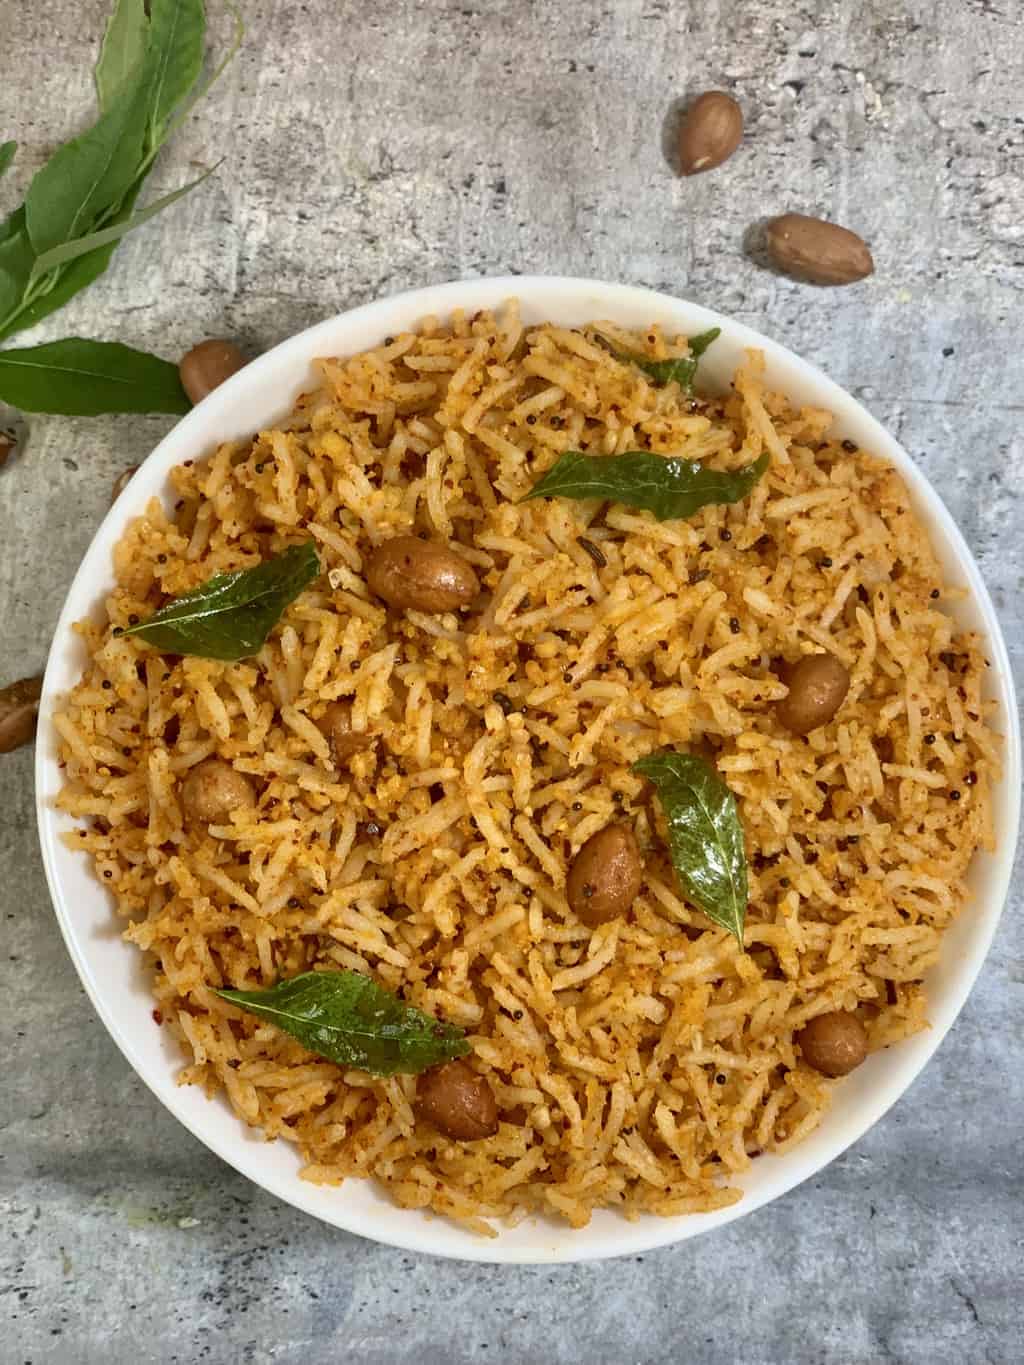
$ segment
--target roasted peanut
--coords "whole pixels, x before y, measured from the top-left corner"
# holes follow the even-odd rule
[[[805,1062],[819,1073],[833,1078],[845,1075],[861,1064],[867,1055],[867,1036],[864,1026],[855,1014],[842,1011],[832,1011],[812,1018],[795,1036]]]
[[[446,1136],[458,1140],[477,1140],[491,1136],[497,1131],[498,1123],[496,1102],[489,1083],[472,1069],[465,1060],[459,1059],[423,1072],[418,1078],[415,1107],[417,1114]]]
[[[785,669],[783,678],[789,689],[787,696],[776,704],[776,714],[780,723],[793,733],[804,735],[831,720],[839,709],[849,689],[850,675],[842,663],[830,653],[821,653],[805,656]]]
[[[223,760],[211,758],[200,763],[189,772],[183,783],[182,797],[187,813],[202,823],[221,823],[227,820],[234,809],[254,805],[255,798],[251,779]]]
[[[0,690],[0,753],[7,753],[30,742],[36,730],[38,704],[42,686],[42,675],[33,678],[20,680]]]
[[[140,467],[139,465],[133,465],[122,471],[116,479],[112,487],[111,494],[111,505],[115,502]]]
[[[735,152],[743,135],[743,118],[741,108],[731,96],[721,91],[710,91],[701,95],[688,109],[679,127],[678,150],[679,169],[683,175],[688,176],[713,169],[720,165]]]
[[[233,342],[222,339],[212,339],[201,342],[190,350],[181,360],[179,370],[181,381],[186,393],[193,404],[197,404],[211,392],[248,363],[243,353]]]
[[[860,280],[871,274],[874,268],[871,252],[866,244],[857,234],[836,224],[804,215],[791,213],[773,219],[767,224],[766,241],[768,252],[774,264],[782,271],[800,280],[821,285],[844,285]]]
[[[393,607],[432,613],[452,611],[471,602],[479,591],[479,582],[473,569],[463,557],[446,547],[411,535],[403,535],[382,543],[370,555],[366,568],[366,579],[371,590]]]
[[[632,829],[626,824],[612,824],[597,832],[584,843],[574,858],[567,877],[566,892],[570,907],[583,922],[592,928],[627,913],[640,890],[642,882],[642,860]]]
[[[351,723],[351,708],[346,702],[337,701],[330,704],[323,715],[317,722],[318,727],[328,741],[335,759],[339,765],[344,765],[351,756],[374,743],[374,737],[366,732],[353,731]]]

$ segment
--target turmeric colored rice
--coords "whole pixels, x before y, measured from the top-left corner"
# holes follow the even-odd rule
[[[56,719],[67,781],[59,805],[82,821],[74,834],[151,968],[155,1018],[183,1047],[182,1081],[225,1096],[243,1122],[294,1145],[304,1178],[329,1185],[373,1177],[399,1205],[446,1214],[486,1235],[531,1214],[554,1214],[581,1228],[598,1208],[672,1215],[735,1203],[751,1160],[798,1144],[823,1119],[834,1085],[805,1062],[793,1035],[825,1011],[855,1011],[876,1051],[927,1026],[923,979],[966,896],[964,878],[976,849],[992,849],[989,788],[1000,758],[983,692],[984,642],[953,625],[938,564],[893,467],[832,433],[830,412],[793,406],[764,386],[760,355],[752,353],[724,397],[692,397],[673,382],[661,388],[620,355],[685,355],[686,338],[598,323],[578,329],[523,325],[513,303],[498,313],[430,320],[362,355],[320,362],[320,383],[282,424],[174,469],[168,507],[151,500],[118,544],[106,621],[79,623],[89,663]],[[471,1067],[489,1081],[500,1114],[497,1133],[476,1143],[446,1139],[414,1112],[415,1075],[379,1079],[332,1063],[213,993],[218,986],[252,990],[315,968],[352,969],[468,1034]],[[630,765],[666,746],[708,755],[738,800],[750,873],[744,950],[682,896],[651,789]],[[244,568],[312,538],[324,572],[287,610],[258,656],[238,664],[160,654],[142,639],[113,633],[220,571]],[[735,469],[768,452],[771,467],[745,500],[670,522],[614,503],[519,499],[563,451],[611,454],[642,448]],[[460,614],[389,610],[366,588],[364,560],[381,539],[412,531],[457,548],[479,576],[481,596]],[[644,858],[643,886],[630,914],[591,930],[568,908],[564,879],[574,853],[612,818],[631,822]],[[851,688],[836,718],[802,738],[779,725],[780,662],[827,649],[850,670]],[[259,799],[218,826],[189,821],[180,796],[186,774],[214,754],[251,778]],[[338,698],[373,741],[339,767],[316,723]]]

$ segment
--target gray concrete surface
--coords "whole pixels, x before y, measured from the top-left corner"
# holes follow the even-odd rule
[[[603,0],[344,0],[253,0],[243,54],[158,165],[153,188],[173,186],[221,155],[226,161],[208,185],[121,247],[109,276],[39,330],[39,339],[74,333],[121,339],[175,357],[203,335],[234,335],[256,352],[327,314],[412,285],[510,270],[585,274],[651,285],[723,308],[816,360],[898,434],[950,505],[992,586],[1019,676],[1023,661],[1021,364],[1024,273],[1024,14],[1016,0]],[[476,1268],[415,1257],[332,1231],[254,1189],[205,1150],[160,1109],[108,1040],[79,987],[51,916],[32,819],[31,752],[0,758],[3,937],[0,973],[0,1359],[4,1362],[483,1362],[922,1362],[1022,1361],[1024,935],[1019,888],[971,1002],[926,1074],[872,1133],[812,1183],[713,1237],[624,1262],[556,1270]],[[163,418],[37,419],[27,455],[0,474],[0,682],[40,667],[69,580],[104,509],[113,475],[145,454],[168,425]],[[108,0],[4,0],[0,132],[24,143],[0,204],[13,202],[37,164],[90,113],[90,71]],[[860,230],[875,248],[876,276],[850,290],[810,290],[760,270],[742,251],[748,224],[787,208],[825,213]],[[663,124],[675,101],[712,85],[734,90],[748,114],[747,143],[724,171],[683,182],[662,157]]]

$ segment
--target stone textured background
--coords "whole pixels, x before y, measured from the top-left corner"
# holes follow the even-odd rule
[[[581,274],[650,285],[724,309],[815,360],[895,431],[945,498],[978,558],[1001,613],[1019,679],[1022,662],[1022,287],[1024,283],[1024,14],[1018,0],[561,0],[248,0],[244,52],[157,166],[150,197],[224,156],[215,178],[120,247],[110,274],[39,330],[38,340],[72,333],[119,339],[175,357],[206,334],[235,336],[255,353],[328,314],[412,285],[507,271]],[[875,1130],[813,1182],[717,1235],[633,1260],[557,1270],[472,1267],[417,1258],[336,1232],[274,1201],[223,1166],[160,1109],[108,1040],[79,987],[51,913],[34,835],[30,749],[0,759],[0,867],[3,879],[0,968],[0,1287],[2,1362],[417,1362],[756,1362],[839,1365],[867,1362],[1018,1362],[1024,1359],[1024,1184],[1022,1180],[1024,945],[1019,888],[971,1002],[926,1074]],[[0,473],[0,682],[40,668],[64,594],[120,470],[144,457],[168,425],[163,418],[36,419],[27,453]],[[0,194],[5,210],[55,145],[91,117],[91,71],[108,0],[3,0],[0,135],[23,143]],[[858,229],[873,245],[877,274],[848,290],[812,290],[763,271],[743,250],[749,225],[788,208],[825,214]],[[711,85],[734,91],[748,115],[744,149],[722,171],[684,182],[673,176],[662,150],[674,106]]]

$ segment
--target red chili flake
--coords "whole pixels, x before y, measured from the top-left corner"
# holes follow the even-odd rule
[[[161,1026],[163,1022],[163,1016],[160,1010],[155,1007],[152,1011],[152,1017],[154,1022],[159,1026]]]

